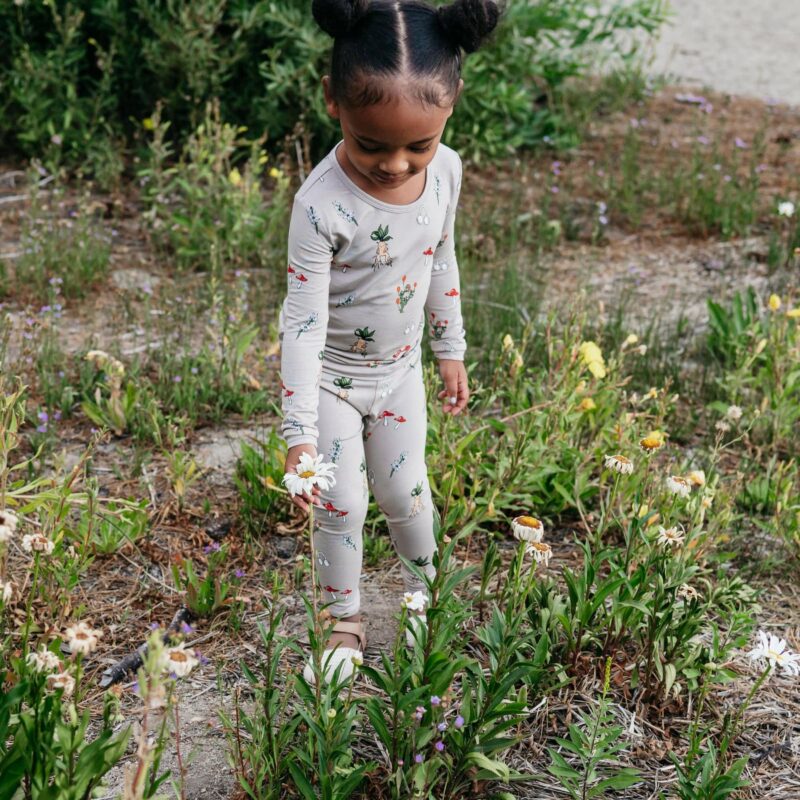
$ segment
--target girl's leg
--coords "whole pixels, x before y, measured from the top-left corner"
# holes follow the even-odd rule
[[[420,566],[429,578],[436,574],[431,560],[436,547],[433,531],[433,506],[425,462],[426,418],[426,400],[420,365],[410,369],[404,364],[401,372],[379,387],[366,424],[365,450],[370,482],[378,505],[386,517],[394,547],[399,554]],[[404,566],[403,572],[406,591],[424,590],[424,582]]]
[[[335,472],[336,483],[327,491],[320,494],[321,506],[315,507],[315,526],[314,541],[317,564],[317,573],[323,602],[332,603],[328,610],[336,617],[350,617],[358,613],[360,605],[359,584],[362,562],[362,530],[368,506],[362,432],[363,425],[361,412],[347,401],[340,398],[327,387],[328,382],[323,374],[318,413],[319,442],[317,451],[324,456],[325,461],[337,463],[338,468]]]

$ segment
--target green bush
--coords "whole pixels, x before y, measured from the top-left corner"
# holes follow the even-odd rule
[[[325,111],[319,79],[328,66],[329,39],[316,27],[307,0],[193,0],[192,4],[175,0],[47,0],[43,3],[4,3],[0,9],[0,38],[5,44],[0,61],[0,153],[42,157],[48,162],[91,171],[108,184],[121,172],[120,144],[135,147],[142,133],[142,120],[149,118],[160,102],[175,142],[185,142],[198,127],[211,100],[219,99],[223,119],[234,127],[243,126],[273,148],[280,148],[288,137],[300,140],[312,161],[328,149],[339,134]],[[608,7],[595,0],[542,0],[530,3],[511,3],[492,43],[465,63],[466,90],[445,140],[471,157],[498,157],[547,137],[575,139],[558,95],[569,78],[583,77],[602,62],[629,63],[635,52],[633,31],[654,32],[664,18],[661,0],[621,0]]]

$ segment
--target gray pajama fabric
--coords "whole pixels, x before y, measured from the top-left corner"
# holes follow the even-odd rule
[[[321,497],[326,506],[316,510],[315,544],[321,584],[336,616],[348,616],[359,609],[358,581],[362,562],[362,531],[370,489],[385,514],[396,551],[432,572],[432,503],[425,465],[426,408],[420,361],[423,330],[427,329],[436,358],[463,360],[466,345],[461,314],[460,287],[454,244],[454,223],[461,178],[461,161],[453,150],[441,144],[427,169],[424,192],[416,202],[398,206],[377,200],[352,182],[337,162],[335,149],[314,169],[295,197],[290,227],[286,298],[280,316],[283,435],[288,445],[311,444],[338,466],[335,486]],[[414,575],[404,569],[407,590],[422,589]]]

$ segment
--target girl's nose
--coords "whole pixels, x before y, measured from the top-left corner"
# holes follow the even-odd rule
[[[395,156],[388,156],[380,163],[379,167],[381,171],[388,175],[402,175],[409,171],[409,164],[402,154],[399,154]]]

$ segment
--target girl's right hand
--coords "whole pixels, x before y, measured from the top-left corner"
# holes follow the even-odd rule
[[[284,467],[284,473],[292,472],[296,472],[296,467],[300,459],[301,453],[308,453],[312,458],[316,458],[317,454],[316,448],[310,444],[302,444],[289,448]],[[292,502],[307,514],[309,510],[309,503],[312,502],[316,505],[321,505],[321,501],[319,497],[320,491],[319,487],[314,486],[310,497],[308,493],[291,496]]]

